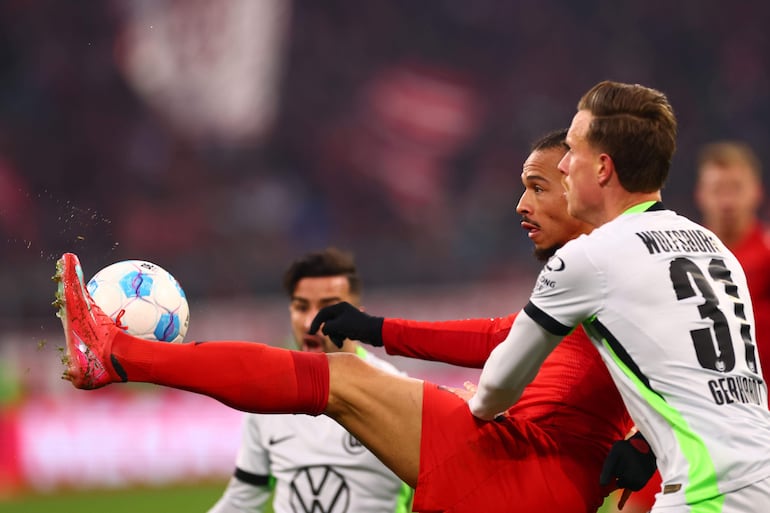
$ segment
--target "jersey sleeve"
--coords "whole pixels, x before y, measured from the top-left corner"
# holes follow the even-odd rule
[[[545,264],[537,279],[529,301],[523,310],[546,331],[555,335],[565,336],[575,327],[599,311],[602,304],[606,287],[606,279],[589,257],[585,249],[586,237],[581,237],[566,244]]]
[[[493,349],[504,340],[517,314],[513,314],[508,317],[428,322],[386,318],[383,323],[382,334],[384,346],[388,354],[447,363],[454,365],[473,368],[481,368]]]
[[[546,358],[556,346],[562,337],[550,333],[532,319],[526,313],[517,317],[506,339],[493,350],[482,371],[476,393],[469,401],[469,407],[474,416],[488,421],[510,408],[520,397],[524,389],[535,377]]]
[[[244,482],[233,476],[229,482],[221,498],[208,511],[208,513],[262,513],[267,511],[268,502],[271,496],[271,491],[268,487],[256,486]]]
[[[268,452],[263,443],[260,431],[260,422],[261,416],[254,414],[246,414],[244,418],[242,430],[241,443],[236,458],[236,467],[241,470],[257,476],[269,476],[270,472],[269,459]]]
[[[261,440],[259,422],[260,416],[251,414],[245,414],[242,426],[241,441],[236,458],[236,466],[235,471],[219,501],[210,509],[207,513],[258,513],[266,511],[267,504],[272,492],[269,483],[269,460],[267,452]]]

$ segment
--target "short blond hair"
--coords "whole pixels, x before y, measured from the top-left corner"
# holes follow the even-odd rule
[[[719,167],[725,167],[737,164],[745,164],[752,170],[756,177],[761,180],[762,176],[762,168],[760,160],[754,151],[748,144],[738,141],[723,140],[710,143],[702,147],[698,154],[697,162],[699,175],[702,168],[708,164],[713,164]]]

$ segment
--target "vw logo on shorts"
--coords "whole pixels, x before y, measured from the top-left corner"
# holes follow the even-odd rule
[[[350,490],[344,477],[332,468],[326,465],[306,467],[298,470],[291,482],[290,487],[291,491],[290,504],[294,513],[347,513],[350,501]]]

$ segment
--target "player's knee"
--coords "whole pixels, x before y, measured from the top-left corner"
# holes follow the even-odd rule
[[[377,374],[378,370],[369,365],[356,355],[351,353],[328,353],[329,371],[329,399],[326,412],[333,417],[351,409],[356,409],[357,401],[363,400],[367,396],[365,387],[370,386],[370,378]]]
[[[337,381],[344,382],[350,379],[354,379],[357,374],[364,373],[368,370],[374,369],[354,353],[338,352],[336,353],[327,353],[330,375],[330,381]]]

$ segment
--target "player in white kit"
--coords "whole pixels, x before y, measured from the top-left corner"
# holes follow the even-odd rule
[[[711,513],[770,512],[770,417],[767,390],[754,343],[754,320],[746,280],[740,264],[712,232],[664,208],[660,195],[675,147],[676,120],[664,94],[642,86],[602,81],[583,96],[567,136],[568,151],[558,167],[562,170],[570,214],[599,228],[566,244],[543,267],[527,305],[517,318],[507,338],[491,355],[482,372],[477,394],[469,401],[472,412],[480,418],[491,419],[514,403],[545,357],[571,329],[582,324],[606,363],[636,425],[649,442],[656,456],[663,482],[653,512]]]
[[[407,513],[410,509],[413,491],[356,439],[330,417],[288,414],[245,414],[235,471],[219,501],[210,509],[208,513],[256,513],[266,511],[271,501],[274,513],[354,513],[361,512],[384,513]],[[373,355],[356,342],[348,340],[339,350],[328,338],[307,334],[308,328],[319,308],[345,300],[359,304],[361,289],[360,279],[351,255],[331,248],[301,256],[290,265],[284,277],[284,287],[290,298],[289,308],[293,337],[299,349],[310,352],[352,352],[371,365],[388,373],[401,374],[393,365]]]

